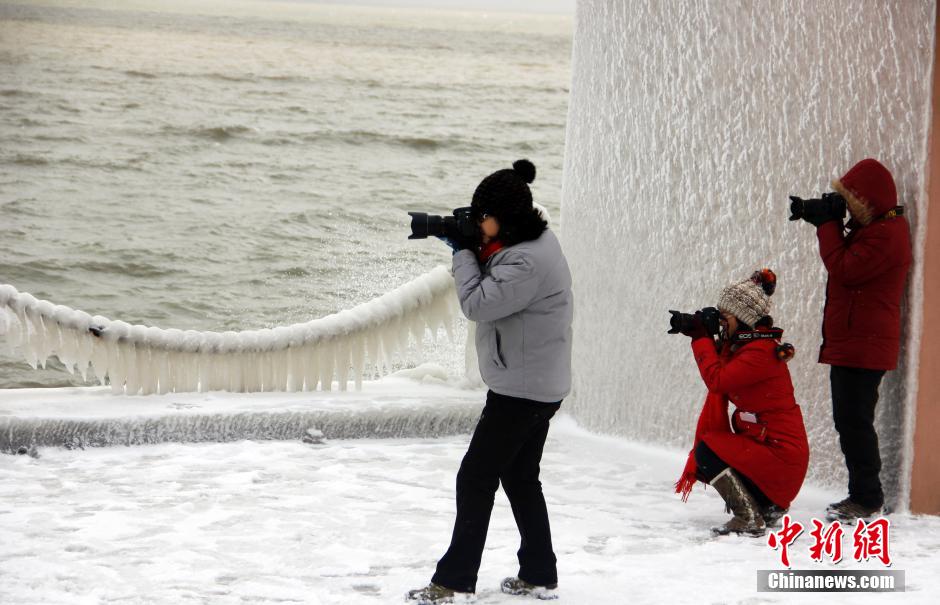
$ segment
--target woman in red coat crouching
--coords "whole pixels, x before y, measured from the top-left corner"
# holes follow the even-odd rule
[[[792,355],[792,347],[779,343],[783,331],[774,327],[769,312],[777,278],[770,270],[764,269],[746,280],[733,284],[722,291],[718,304],[722,331],[717,342],[708,334],[699,312],[692,326],[683,332],[692,338],[692,349],[702,378],[708,388],[708,394],[697,425],[695,443],[676,489],[686,499],[696,481],[708,482],[722,496],[734,517],[722,526],[713,528],[713,532],[722,535],[731,533],[761,535],[785,513],[801,487],[807,470],[809,449],[801,411],[794,398],[792,382],[786,363]],[[728,402],[735,407],[729,423]]]

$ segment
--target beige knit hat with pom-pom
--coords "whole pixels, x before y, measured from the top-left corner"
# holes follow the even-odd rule
[[[769,314],[772,304],[770,297],[776,289],[776,275],[769,269],[763,269],[753,273],[749,278],[732,284],[723,289],[719,297],[717,308],[721,311],[731,314],[749,326],[754,327],[758,321]]]

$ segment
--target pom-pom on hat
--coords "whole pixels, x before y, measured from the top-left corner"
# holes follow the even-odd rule
[[[720,311],[731,314],[749,326],[755,326],[758,321],[769,314],[772,304],[770,298],[776,287],[776,276],[770,269],[764,269],[755,272],[749,278],[732,284],[722,290],[717,306]]]
[[[489,214],[494,216],[502,223],[524,215],[531,212],[533,208],[533,197],[528,184],[534,181],[536,174],[535,166],[528,159],[520,159],[513,163],[512,169],[503,169],[495,172],[483,179],[474,192],[471,205],[477,214]]]

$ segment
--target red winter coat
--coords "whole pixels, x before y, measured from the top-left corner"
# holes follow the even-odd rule
[[[821,256],[829,274],[823,326],[823,340],[820,350],[819,363],[876,370],[892,370],[896,367],[900,345],[900,304],[912,258],[908,224],[903,215],[874,221],[866,226],[859,226],[845,235],[838,221],[823,223],[817,230]]]
[[[730,431],[725,420],[724,426],[704,431],[699,436],[717,455],[734,469],[754,482],[767,497],[780,507],[787,508],[800,490],[808,467],[809,449],[801,411],[794,398],[792,383],[786,362],[780,360],[775,352],[778,341],[771,339],[753,341],[740,346],[732,353],[727,345],[720,356],[711,339],[701,338],[692,341],[692,349],[702,377],[711,396],[722,395],[736,406]],[[751,424],[740,417],[742,412],[755,414],[757,422]]]

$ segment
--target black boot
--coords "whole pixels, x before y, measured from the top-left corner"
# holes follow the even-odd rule
[[[780,520],[788,513],[789,509],[784,509],[772,503],[768,505],[761,507],[760,513],[764,521],[767,528],[775,528],[780,526]]]

